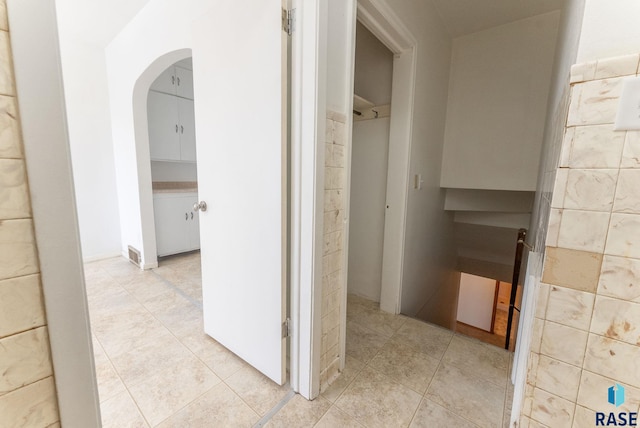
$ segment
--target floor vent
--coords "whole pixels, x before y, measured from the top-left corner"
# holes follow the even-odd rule
[[[140,251],[131,246],[128,246],[128,250],[129,260],[134,264],[139,267],[140,267],[140,263],[141,257]]]

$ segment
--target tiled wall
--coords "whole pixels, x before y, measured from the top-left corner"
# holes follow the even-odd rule
[[[30,205],[30,199],[17,114],[15,91],[11,59],[5,1],[0,0],[0,427],[42,427],[57,426],[59,419],[56,396],[39,272],[39,266]]]
[[[640,404],[640,219],[640,131],[614,131],[613,127],[624,77],[637,75],[640,55],[631,55],[577,65],[572,68],[570,102],[565,132],[560,154],[560,164],[556,174],[546,239],[546,250],[542,280],[538,293],[524,404],[520,426],[580,427],[595,426],[595,412],[638,412]],[[617,408],[607,402],[607,389],[617,383],[626,387],[626,402]]]
[[[320,384],[321,390],[325,390],[338,375],[340,360],[340,317],[344,286],[344,272],[343,268],[344,258],[343,244],[344,240],[344,225],[345,149],[346,138],[345,127],[346,120],[345,115],[328,111],[326,123],[325,168],[324,223],[323,277],[322,292],[322,316],[321,369]]]

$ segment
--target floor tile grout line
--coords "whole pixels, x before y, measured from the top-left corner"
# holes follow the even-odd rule
[[[258,428],[262,427],[267,423],[297,394],[291,388],[288,393],[273,407],[255,424],[254,423],[253,428]]]

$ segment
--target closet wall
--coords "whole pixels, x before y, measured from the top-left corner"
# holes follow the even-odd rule
[[[362,109],[363,117],[354,113],[351,166],[348,280],[348,292],[376,301],[380,300],[385,209],[390,118],[388,116],[375,119],[359,120],[372,112]],[[393,65],[393,54],[362,25],[358,22],[356,29],[355,77],[354,87],[355,93],[377,106],[388,106],[391,101],[391,89]]]

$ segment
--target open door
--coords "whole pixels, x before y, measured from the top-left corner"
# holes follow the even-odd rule
[[[285,360],[286,340],[283,336],[283,323],[286,317],[287,169],[286,118],[287,36],[282,27],[282,0],[234,1],[218,2],[215,12],[204,16],[194,23],[193,68],[194,74],[199,199],[208,205],[200,214],[204,325],[205,332],[277,383],[284,384],[286,380]]]

